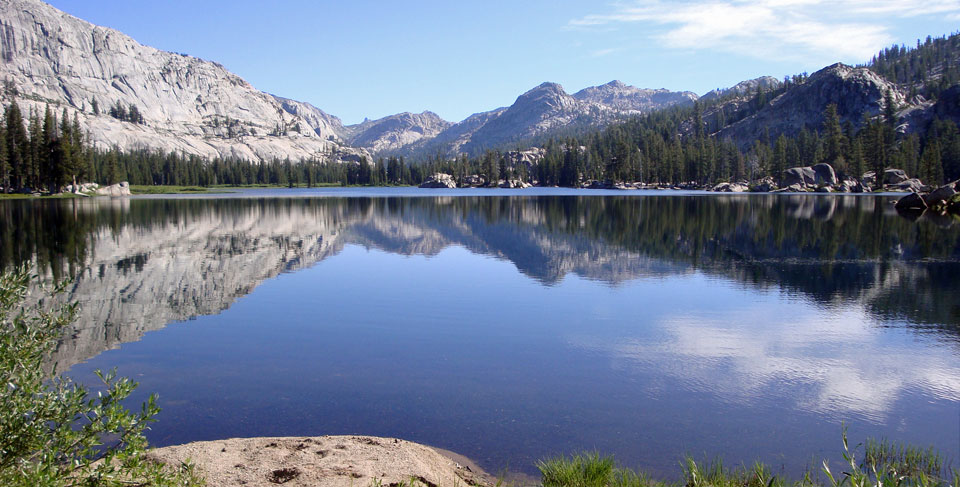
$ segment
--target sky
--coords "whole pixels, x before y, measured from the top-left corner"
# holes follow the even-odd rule
[[[310,103],[350,124],[402,112],[434,111],[446,120],[457,122],[474,113],[511,105],[520,94],[546,81],[559,82],[568,93],[616,79],[638,87],[702,93],[764,75],[779,77],[814,71],[833,63],[862,64],[882,48],[894,44],[916,45],[917,39],[954,33],[960,25],[960,0],[625,0],[614,2],[559,0],[506,1],[434,0],[385,1],[361,0],[160,0],[47,0],[51,5],[87,21],[122,31],[143,44],[219,62],[260,90]]]

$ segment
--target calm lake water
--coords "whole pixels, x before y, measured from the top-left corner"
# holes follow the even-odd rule
[[[890,196],[734,195],[548,190],[498,191],[337,190],[247,191],[238,194],[195,197],[0,202],[0,266],[34,258],[49,276],[76,275],[70,296],[83,304],[81,319],[62,340],[54,360],[80,382],[94,383],[92,370],[113,368],[141,382],[136,403],[156,391],[163,411],[147,436],[154,445],[261,435],[364,434],[404,438],[464,453],[489,470],[533,471],[537,458],[592,449],[615,455],[622,462],[672,479],[684,454],[748,464],[757,459],[794,474],[840,452],[842,423],[855,443],[872,436],[936,447],[956,463],[960,452],[960,222],[925,216],[916,221],[893,212]]]

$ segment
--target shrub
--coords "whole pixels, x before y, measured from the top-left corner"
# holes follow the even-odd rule
[[[202,484],[188,464],[172,468],[148,460],[145,456],[147,442],[143,434],[159,411],[153,394],[137,413],[127,410],[122,404],[138,384],[126,378],[117,378],[114,372],[98,373],[103,389],[95,394],[54,371],[44,372],[44,362],[53,350],[65,327],[76,318],[77,304],[52,304],[64,289],[65,283],[56,284],[38,305],[26,306],[24,302],[30,283],[36,280],[24,266],[11,272],[0,274],[0,383],[3,389],[0,399],[0,486],[99,486],[130,485],[153,486],[189,486]]]

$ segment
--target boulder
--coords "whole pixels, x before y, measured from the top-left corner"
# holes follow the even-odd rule
[[[860,193],[864,192],[864,188],[861,182],[855,179],[847,179],[839,184],[839,190],[844,192],[853,193]],[[869,191],[869,189],[866,190]]]
[[[899,210],[918,209],[922,210],[928,208],[923,198],[919,193],[912,193],[899,199],[894,207]]]
[[[919,192],[924,191],[925,187],[919,179],[914,178],[912,179],[907,179],[898,183],[892,184],[885,186],[885,189],[892,191]]]
[[[760,180],[753,186],[752,191],[757,192],[769,192],[777,189],[776,184],[772,177],[768,177]]]
[[[893,185],[901,183],[909,179],[905,172],[900,169],[889,168],[884,171],[883,175],[883,179],[884,185]]]
[[[501,180],[498,186],[501,188],[517,189],[528,188],[533,186],[525,182],[518,179],[511,179],[509,180]]]
[[[860,181],[863,187],[869,188],[873,188],[876,183],[876,177],[875,172],[871,171],[865,173],[861,176]]]
[[[710,191],[719,192],[745,192],[749,190],[748,186],[744,183],[736,182],[737,183],[723,182],[714,186]]]
[[[952,185],[945,185],[923,196],[924,202],[928,208],[938,207],[945,208],[946,204],[957,192]]]
[[[483,176],[474,174],[470,175],[464,177],[463,182],[463,186],[466,187],[468,186],[473,187],[483,186],[486,182],[486,180]]]
[[[835,186],[838,182],[834,168],[830,165],[826,163],[819,163],[812,167],[815,175],[816,185],[824,185]]]
[[[785,186],[802,185],[800,186],[815,185],[816,183],[816,174],[812,167],[795,167],[784,170],[783,174],[782,183]]]
[[[131,195],[128,182],[125,181],[98,189],[96,191],[96,195],[111,196],[115,197],[120,196],[127,196]]]
[[[457,186],[455,180],[451,175],[443,173],[436,173],[418,186],[421,188],[456,188]]]
[[[806,187],[798,183],[794,184],[788,186],[771,191],[771,193],[794,192],[806,192]]]
[[[610,189],[614,185],[610,181],[606,181],[590,180],[584,185],[585,189]]]
[[[816,190],[816,192],[821,193],[830,193],[834,192],[833,188],[830,186],[818,186]]]

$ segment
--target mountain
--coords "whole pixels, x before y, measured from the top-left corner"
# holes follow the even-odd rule
[[[729,88],[711,90],[699,98],[704,101],[708,101],[723,98],[732,95],[750,95],[756,93],[758,89],[765,91],[769,91],[777,88],[782,84],[778,79],[768,76],[743,81]]]
[[[406,112],[389,116],[375,120],[366,120],[359,124],[348,126],[344,129],[348,141],[351,145],[368,149],[375,153],[396,150],[422,140],[434,138],[445,129],[449,128],[452,124],[431,111],[425,111],[419,114]]]
[[[643,89],[627,85],[617,80],[615,80],[603,85],[585,88],[572,96],[579,101],[604,106],[623,113],[634,113],[638,114],[656,110],[675,105],[688,105],[697,100],[697,95],[691,92],[675,92],[664,89]]]
[[[83,128],[90,133],[94,144],[101,148],[119,147],[123,149],[147,148],[191,154],[209,158],[229,156],[251,160],[322,157],[337,146],[336,127],[330,124],[310,123],[302,115],[285,110],[281,101],[254,88],[248,83],[219,64],[187,55],[168,52],[142,45],[123,33],[78,19],[38,0],[4,0],[0,5],[0,76],[6,83],[0,100],[6,103],[16,100],[24,111],[43,111],[48,105],[59,115],[65,107],[70,118],[77,114]],[[121,121],[107,113],[119,104],[125,112],[133,105],[142,117],[142,123]]]
[[[720,129],[716,136],[722,139],[728,138],[737,141],[743,145],[748,145],[762,136],[767,131],[772,139],[782,134],[791,137],[796,135],[803,129],[814,130],[822,127],[824,111],[829,104],[836,104],[841,123],[850,122],[859,127],[865,116],[873,117],[882,113],[885,106],[884,96],[889,92],[898,107],[906,106],[906,99],[897,86],[867,68],[856,68],[838,63],[815,72],[804,82],[791,87],[775,98],[754,114]]]
[[[545,82],[519,96],[511,106],[475,114],[441,132],[433,139],[402,148],[404,152],[432,155],[438,152],[451,154],[460,153],[476,154],[486,149],[528,143],[535,137],[561,136],[582,131],[600,128],[625,118],[673,106],[691,105],[698,97],[692,92],[673,92],[663,89],[654,90],[637,88],[618,81],[613,81],[604,85],[586,88],[570,96],[558,83]]]

